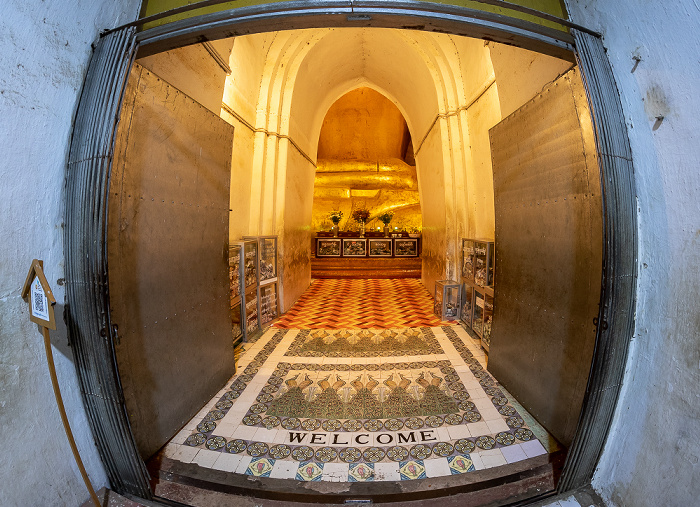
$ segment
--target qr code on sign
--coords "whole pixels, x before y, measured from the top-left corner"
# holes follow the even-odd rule
[[[44,295],[38,292],[35,292],[34,295],[33,300],[34,304],[34,308],[36,312],[43,313],[46,311],[45,308],[45,299]]]

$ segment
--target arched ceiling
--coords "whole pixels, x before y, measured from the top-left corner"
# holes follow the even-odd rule
[[[374,89],[392,100],[405,117],[413,139],[422,139],[431,127],[437,115],[463,105],[467,90],[480,86],[492,71],[483,42],[441,34],[390,29],[364,28],[332,28],[276,32],[266,49],[266,61],[261,83],[256,126],[291,136],[315,159],[319,132],[328,108],[341,96],[353,89],[364,86]],[[465,75],[470,60],[478,63],[478,69]]]
[[[299,133],[308,133],[310,145],[309,150],[315,154],[316,144],[322,123],[328,109],[338,98],[354,88],[365,86],[375,89],[393,101],[405,117],[412,135],[423,135],[430,125],[439,109],[434,80],[423,58],[398,30],[386,29],[330,29],[306,55],[298,73],[292,102],[291,116],[295,121]]]

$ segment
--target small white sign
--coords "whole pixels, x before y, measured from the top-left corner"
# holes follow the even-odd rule
[[[34,279],[31,285],[30,296],[31,303],[30,307],[32,316],[45,321],[50,321],[49,308],[49,303],[38,276],[34,278]]]

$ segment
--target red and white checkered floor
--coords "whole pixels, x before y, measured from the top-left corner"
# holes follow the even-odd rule
[[[418,279],[319,279],[313,281],[311,285],[299,299],[272,327],[286,329],[383,329],[409,327],[434,327],[451,324],[442,321],[433,314],[433,298]]]

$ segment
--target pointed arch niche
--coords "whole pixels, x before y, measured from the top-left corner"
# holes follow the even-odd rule
[[[377,217],[386,212],[393,213],[392,226],[416,232],[420,231],[422,224],[419,193],[411,136],[406,122],[400,110],[385,96],[369,87],[359,87],[343,95],[328,110],[319,136],[312,216],[312,230],[328,230],[333,226],[328,217],[331,211],[338,210],[344,214],[338,226],[342,231],[359,228],[351,216],[354,209],[367,208],[371,214],[367,223],[368,229],[379,229],[384,226]]]
[[[311,243],[319,220],[313,218],[314,185],[318,168],[323,168],[323,152],[319,153],[319,140],[326,115],[336,101],[351,91],[368,87],[394,104],[405,120],[414,153],[422,230],[422,280],[430,292],[436,280],[456,277],[459,256],[458,241],[460,237],[494,237],[493,190],[488,130],[506,115],[509,104],[538,89],[571,66],[569,62],[520,49],[508,48],[461,36],[383,28],[326,28],[263,33],[235,38],[229,59],[231,71],[224,86],[221,115],[236,127],[232,164],[231,239],[239,239],[242,235],[275,234],[279,236],[282,311],[288,309],[311,283]],[[504,77],[527,83],[527,91],[510,82],[503,82],[505,98],[500,95],[501,82],[496,82],[495,64],[502,65]],[[507,76],[510,57],[526,60],[519,76]]]

